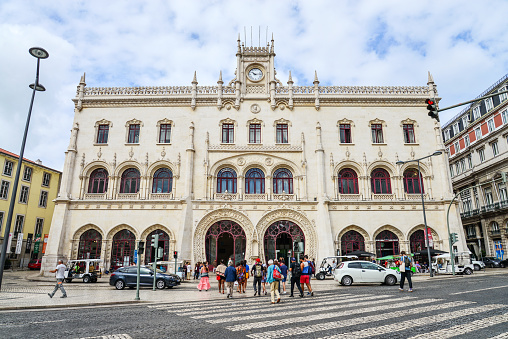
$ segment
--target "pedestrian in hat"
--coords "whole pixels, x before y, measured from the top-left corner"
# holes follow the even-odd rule
[[[261,284],[264,272],[263,265],[262,267],[261,262],[259,258],[257,258],[251,270],[251,274],[252,274],[254,280],[253,284],[254,292],[254,296],[258,295],[259,297],[261,294]]]

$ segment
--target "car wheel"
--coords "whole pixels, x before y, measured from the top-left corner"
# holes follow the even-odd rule
[[[473,272],[470,268],[466,268],[464,271],[464,274],[467,275],[471,275]]]
[[[160,279],[156,281],[156,285],[157,289],[164,289],[166,286],[165,282],[163,281],[165,280]]]
[[[396,277],[392,275],[387,275],[389,276],[386,276],[385,280],[385,284],[386,284],[390,286],[391,286],[395,285],[397,281]]]
[[[317,280],[324,280],[325,278],[325,274],[322,272],[321,272],[317,274],[316,277]]]
[[[480,265],[476,264],[474,266],[474,270],[477,271],[481,270],[481,269]]]
[[[115,287],[117,290],[121,290],[125,288],[125,284],[123,280],[117,280],[115,283]]]
[[[91,282],[90,276],[87,275],[83,277],[83,282],[86,283],[90,283],[90,280]]]
[[[353,281],[353,279],[349,276],[344,276],[341,281],[341,284],[345,286],[349,286],[352,285]]]
[[[505,268],[505,264],[501,263],[500,262],[500,267],[503,268]]]
[[[490,264],[489,268],[490,266],[490,268],[494,268],[494,264]]]

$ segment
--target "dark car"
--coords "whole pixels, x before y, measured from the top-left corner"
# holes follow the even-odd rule
[[[483,257],[482,260],[485,263],[486,267],[494,268],[497,267],[502,267],[500,264],[501,260],[497,258],[493,257]]]
[[[124,289],[126,286],[130,288],[135,288],[137,283],[137,266],[131,266],[129,267],[123,267],[118,269],[113,273],[111,273],[109,284],[119,290]],[[159,289],[163,289],[166,287],[171,288],[178,285],[178,281],[172,275],[156,272],[156,287]],[[140,267],[140,286],[153,286],[154,271],[146,267]]]
[[[41,265],[42,259],[32,259],[28,264],[28,268],[31,270],[39,270],[41,269]]]
[[[501,261],[500,262],[500,267],[504,268],[507,267],[508,267],[508,259],[506,259]]]

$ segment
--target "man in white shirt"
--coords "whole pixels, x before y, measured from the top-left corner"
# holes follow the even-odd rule
[[[67,296],[66,292],[63,286],[64,274],[66,267],[63,263],[63,261],[59,260],[55,270],[50,270],[51,274],[56,272],[56,280],[57,282],[54,289],[52,293],[48,293],[48,297],[49,295],[51,299],[59,288],[63,294],[60,298],[66,298]]]
[[[191,279],[192,267],[189,261],[187,264],[187,280],[190,280]]]

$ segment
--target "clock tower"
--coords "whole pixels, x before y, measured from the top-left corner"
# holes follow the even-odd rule
[[[240,91],[241,95],[241,100],[257,100],[261,99],[266,100],[273,98],[273,105],[275,105],[275,90],[277,82],[281,82],[275,77],[276,73],[274,66],[274,44],[273,35],[271,42],[267,43],[266,47],[245,46],[245,43],[242,43],[239,35],[236,57],[237,55],[237,62],[236,77],[234,80],[236,89]]]

